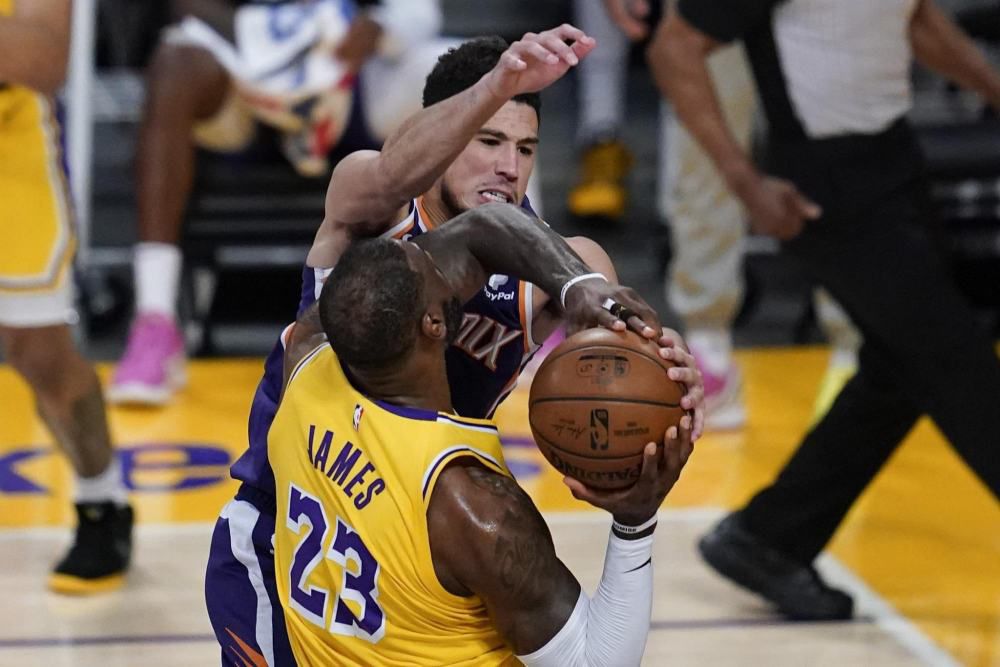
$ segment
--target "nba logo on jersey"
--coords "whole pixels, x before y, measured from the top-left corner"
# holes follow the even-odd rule
[[[363,415],[364,409],[360,404],[356,404],[353,415],[353,427],[355,431],[358,431],[361,419]]]

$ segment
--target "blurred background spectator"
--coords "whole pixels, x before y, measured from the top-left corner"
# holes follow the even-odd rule
[[[286,162],[274,132],[260,127],[249,150],[231,157],[198,152],[191,199],[183,213],[185,231],[180,242],[185,257],[178,299],[160,297],[161,302],[177,303],[188,347],[196,354],[258,354],[269,346],[274,328],[288,317],[297,286],[301,259],[321,209],[324,179],[301,178]],[[634,285],[664,313],[671,312],[663,286],[671,245],[679,258],[677,239],[671,244],[659,223],[661,213],[668,213],[669,168],[658,174],[660,105],[649,81],[643,55],[620,36],[604,38],[598,51],[609,56],[606,79],[617,71],[628,95],[615,93],[622,84],[603,86],[566,80],[545,93],[543,164],[549,165],[541,181],[546,219],[563,233],[591,235],[609,249],[622,268],[622,280]],[[97,150],[94,162],[94,210],[90,244],[82,270],[84,304],[92,345],[98,355],[110,359],[120,355],[131,294],[131,244],[136,241],[135,185],[128,167],[135,150],[144,90],[140,74],[149,61],[159,32],[173,17],[162,4],[101,0],[95,101]],[[980,103],[917,70],[914,117],[930,160],[936,200],[946,220],[946,240],[956,253],[956,274],[987,320],[995,320],[997,267],[996,177],[1000,162],[985,137],[991,126]],[[735,347],[823,341],[809,283],[776,253],[772,240],[751,235],[738,244],[744,255],[732,265],[731,336]],[[616,139],[633,152],[632,171],[621,177],[625,225],[596,225],[564,213],[575,180],[578,146],[599,123],[582,119],[601,109],[611,118],[627,96],[626,123],[619,122]],[[443,34],[461,37],[495,31],[507,37],[574,18],[573,1],[487,0],[472,7],[458,0],[442,1]],[[981,0],[945,0],[942,4],[959,15],[982,39],[990,38],[988,16],[995,16],[998,3]],[[668,281],[674,326],[680,325],[674,293],[683,287],[676,276]],[[587,87],[603,103],[595,110],[585,101]],[[666,148],[666,164],[682,153]],[[675,259],[673,273],[684,264]]]
[[[420,108],[422,79],[451,42],[435,38],[440,26],[440,11],[435,0],[388,0],[352,4],[331,0],[276,2],[264,5],[228,0],[179,0],[172,5],[175,23],[163,32],[147,72],[146,100],[140,122],[136,160],[136,192],[139,241],[134,256],[136,312],[123,356],[114,375],[108,396],[113,402],[160,405],[185,384],[185,343],[177,319],[177,296],[181,275],[182,253],[178,243],[192,185],[196,145],[220,153],[243,153],[256,141],[258,124],[276,129],[281,154],[303,178],[325,178],[329,173],[329,156],[334,149],[375,148],[406,117]]]

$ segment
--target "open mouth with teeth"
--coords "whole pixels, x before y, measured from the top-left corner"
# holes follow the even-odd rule
[[[480,193],[485,199],[496,202],[503,203],[512,203],[512,199],[511,196],[505,193],[494,190],[488,190]]]

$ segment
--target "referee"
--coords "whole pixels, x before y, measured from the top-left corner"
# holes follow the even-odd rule
[[[910,69],[913,58],[1000,106],[1000,79],[973,45],[930,0],[890,0],[838,2],[827,0],[679,0],[659,25],[648,55],[659,86],[671,98],[678,114],[748,209],[753,230],[782,239],[784,251],[843,305],[864,336],[857,374],[844,388],[825,417],[809,432],[775,481],[701,539],[699,547],[707,562],[723,575],[773,602],[781,613],[793,619],[833,620],[851,617],[853,604],[849,596],[824,584],[811,565],[850,508],[923,413],[931,416],[953,447],[995,496],[1000,496],[1000,366],[989,337],[976,327],[972,311],[952,283],[935,236],[922,157],[905,116],[911,105]],[[743,39],[770,125],[767,173],[757,169],[727,128],[706,70],[705,57],[722,43]]]

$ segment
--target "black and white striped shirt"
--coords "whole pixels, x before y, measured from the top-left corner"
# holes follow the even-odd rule
[[[918,0],[679,0],[679,11],[686,21],[702,32],[719,41],[744,40],[773,133],[786,138],[801,136],[820,138],[856,133],[869,134],[880,132],[909,111],[912,101],[910,74],[912,55],[908,34],[910,21]]]

